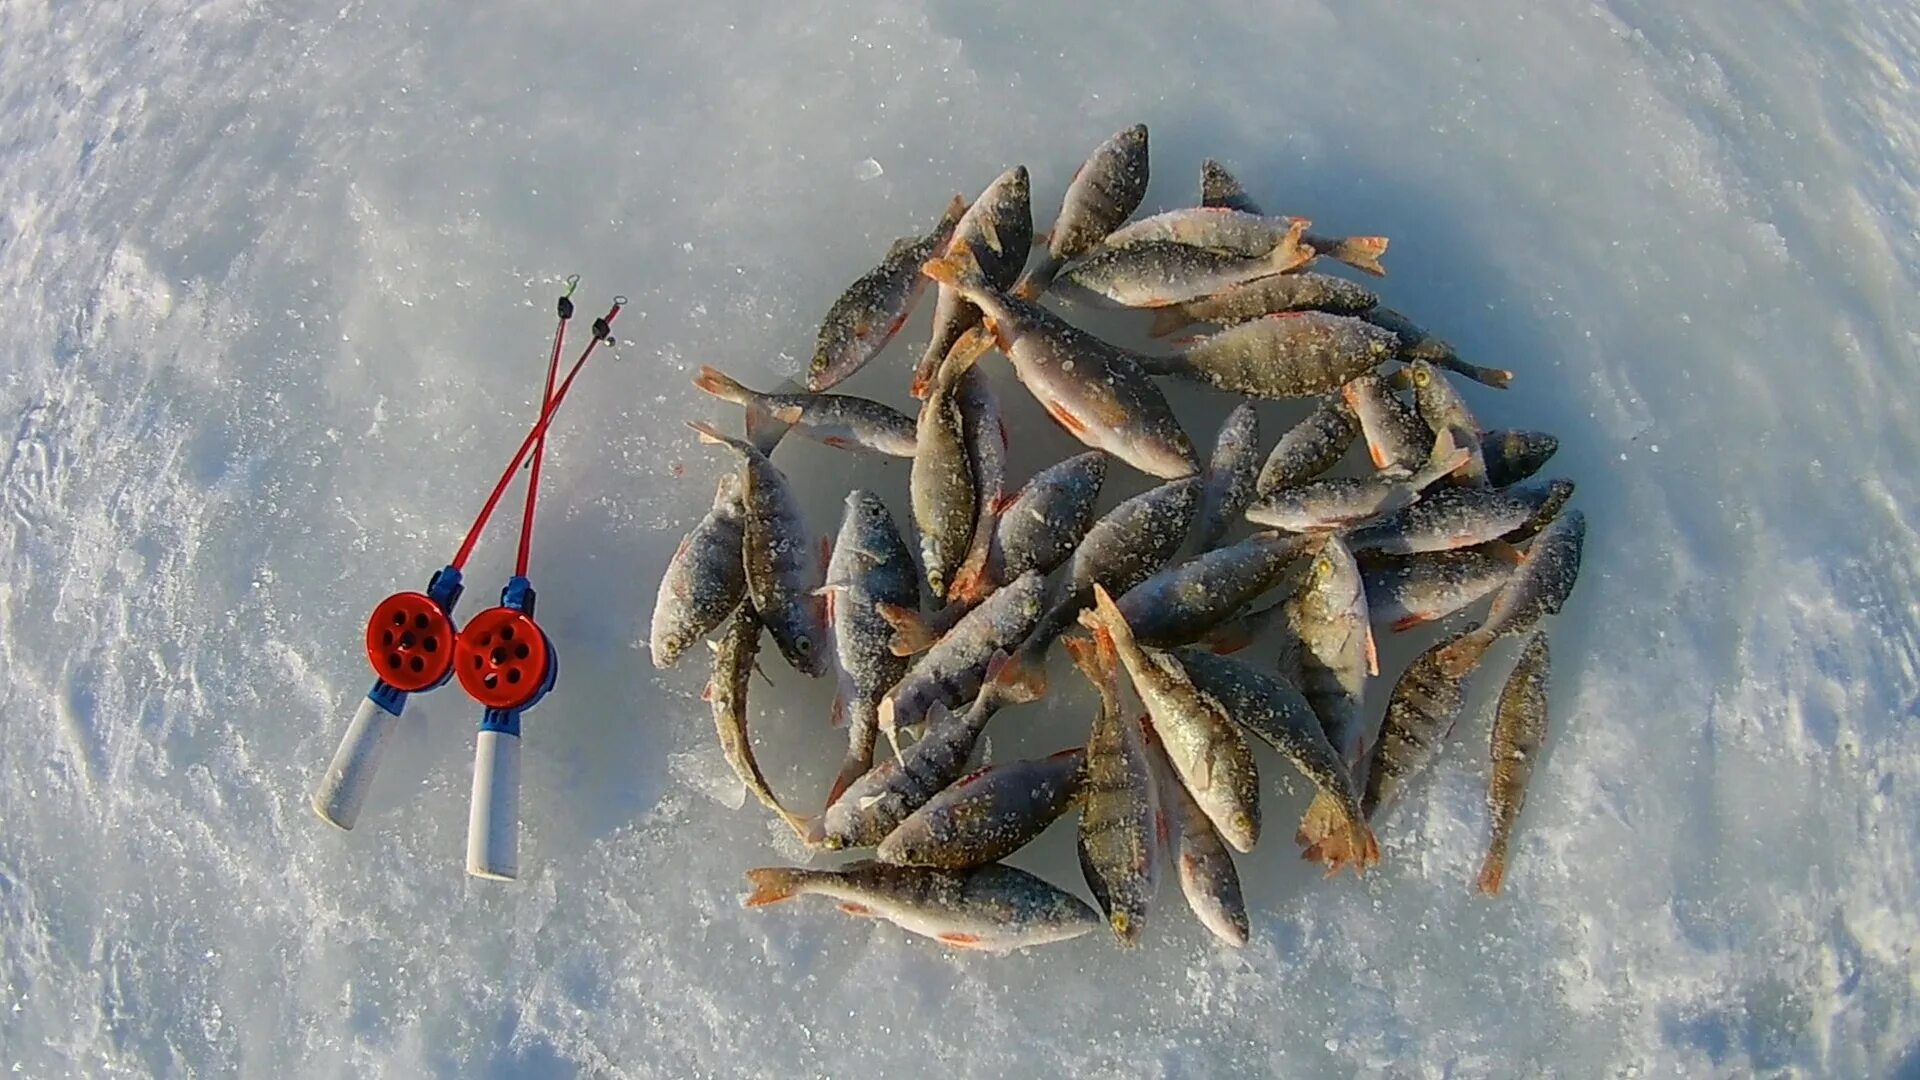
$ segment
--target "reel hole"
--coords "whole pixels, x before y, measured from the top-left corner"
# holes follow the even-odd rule
[[[520,680],[520,671],[517,667],[507,669],[506,674],[506,679],[509,684],[517,684]]]
[[[528,659],[531,651],[528,645],[523,642],[516,645],[513,651],[514,655],[517,659],[524,660]]]

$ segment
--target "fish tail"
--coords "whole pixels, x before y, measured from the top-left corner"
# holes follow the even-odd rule
[[[852,784],[871,770],[871,754],[864,766],[850,758],[844,761],[840,770],[830,787],[822,812],[822,816],[836,804]]]
[[[876,726],[880,732],[886,736],[896,762],[904,764],[899,738],[899,726],[897,720],[897,708],[893,697],[888,696],[879,703],[877,713]],[[930,720],[934,714],[931,709],[928,714]],[[944,708],[936,703],[935,708]]]
[[[741,446],[740,441],[721,432],[710,423],[703,421],[687,421],[687,426],[697,433],[701,442],[711,444],[732,446],[737,449]]]
[[[1162,338],[1177,332],[1190,324],[1193,320],[1183,305],[1174,305],[1155,310],[1148,332],[1151,337]]]
[[[1093,636],[1066,635],[1059,641],[1067,651],[1074,665],[1096,686],[1101,685],[1102,677],[1096,654],[1097,647]]]
[[[1036,700],[1046,693],[1048,684],[1044,669],[1040,664],[1032,662],[1023,652],[1017,657],[1011,656],[1004,650],[996,650],[988,663],[985,675],[985,686],[991,687],[1008,701],[1025,702]]]
[[[711,395],[736,404],[752,405],[759,396],[736,380],[711,366],[702,366],[692,382],[697,388]]]
[[[1079,622],[1090,630],[1106,632],[1117,646],[1132,641],[1131,629],[1110,594],[1103,585],[1096,583],[1093,587],[1094,607],[1080,613]]]
[[[1296,268],[1312,260],[1316,254],[1315,249],[1302,243],[1302,236],[1311,222],[1303,218],[1293,218],[1287,232],[1275,246],[1268,256],[1269,267],[1280,274]]]
[[[1049,251],[1044,251],[1038,261],[1019,279],[1011,293],[1014,297],[1033,302],[1044,294],[1064,262]],[[1050,244],[1051,232],[1047,244]]]
[[[982,324],[971,327],[957,339],[943,361],[952,371],[952,377],[956,379],[970,370],[979,359],[996,345],[995,328],[989,319]]]
[[[871,770],[879,720],[873,707],[862,702],[854,704],[855,713],[849,722],[849,747],[831,787],[824,807],[830,808],[855,781]]]
[[[941,336],[936,333],[914,370],[909,387],[910,393],[915,399],[924,399],[932,386],[936,375],[950,350],[950,345],[943,342]]]
[[[1507,845],[1505,839],[1497,839],[1490,848],[1483,863],[1475,884],[1476,891],[1488,895],[1497,895],[1503,885],[1507,854]]]
[[[1441,365],[1463,376],[1490,387],[1503,389],[1509,386],[1513,378],[1513,372],[1504,369],[1481,367],[1456,359],[1443,361]]]
[[[979,602],[991,589],[987,564],[993,535],[993,519],[983,514],[964,558],[949,583],[945,598],[950,603],[964,603],[973,604]]]
[[[941,361],[934,378],[935,389],[942,392],[950,392],[976,363],[994,344],[994,340],[988,328],[976,325],[965,332],[954,344]]]
[[[925,618],[919,611],[897,605],[881,603],[875,605],[875,610],[892,628],[894,632],[889,648],[895,656],[913,656],[928,649],[934,642],[934,636]]]
[[[1330,875],[1351,865],[1357,870],[1365,864],[1366,852],[1360,838],[1350,826],[1350,818],[1338,800],[1323,791],[1317,793],[1302,817],[1295,839],[1304,846],[1302,857],[1325,864]]]
[[[765,906],[793,899],[813,876],[813,872],[803,868],[783,867],[766,867],[747,870],[746,875],[753,891],[743,900],[743,906],[750,908]]]
[[[946,599],[951,603],[978,604],[996,587],[993,555],[999,519],[1017,498],[1013,494],[1004,493],[983,504],[967,552],[949,585]]]
[[[1415,490],[1423,490],[1441,478],[1458,470],[1472,460],[1472,450],[1460,446],[1451,428],[1443,428],[1437,435],[1427,464],[1409,480]]]
[[[1376,836],[1370,826],[1362,821],[1355,821],[1353,825],[1354,843],[1364,856],[1361,865],[1368,867],[1378,865],[1381,855]]]
[[[1461,678],[1478,665],[1495,638],[1482,630],[1477,630],[1464,635],[1435,654],[1435,664],[1443,674],[1450,678]]]
[[[1482,550],[1500,560],[1513,566],[1520,566],[1525,560],[1525,554],[1512,544],[1505,541],[1497,540],[1480,546]]]
[[[1339,261],[1374,276],[1386,277],[1386,271],[1380,260],[1389,247],[1389,238],[1382,236],[1346,237],[1334,245],[1327,254]]]
[[[937,282],[963,290],[984,290],[988,285],[984,272],[966,240],[955,240],[943,256],[929,260],[922,266],[922,272]]]
[[[747,440],[764,454],[770,454],[791,427],[790,421],[756,403],[746,404],[744,424]]]
[[[1061,643],[1068,651],[1073,662],[1095,688],[1106,707],[1118,707],[1119,691],[1117,676],[1118,657],[1111,633],[1104,628],[1096,628],[1089,636],[1069,635],[1061,639]]]
[[[969,201],[964,195],[956,193],[950,201],[939,223],[941,229],[949,233],[955,228],[969,208]]]

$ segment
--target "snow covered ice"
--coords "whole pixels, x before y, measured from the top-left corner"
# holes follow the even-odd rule
[[[1920,18],[1897,4],[1824,10],[1728,3],[1351,3],[742,5],[85,3],[0,6],[0,625],[0,1066],[23,1074],[470,1075],[1074,1075],[1897,1074],[1920,1069],[1914,942],[1920,939],[1920,559],[1914,538],[1920,356]],[[1242,863],[1254,934],[1244,953],[1218,949],[1167,888],[1141,951],[1095,937],[1007,958],[955,954],[813,901],[743,912],[744,869],[801,855],[725,777],[693,666],[656,674],[641,647],[656,578],[725,464],[680,421],[733,416],[688,383],[701,363],[765,388],[801,367],[820,314],[882,251],[1015,162],[1031,167],[1041,228],[1089,148],[1135,120],[1152,128],[1155,208],[1192,202],[1201,158],[1221,157],[1269,207],[1393,238],[1382,295],[1481,362],[1519,373],[1505,394],[1467,388],[1481,417],[1553,430],[1592,526],[1582,584],[1554,630],[1553,726],[1498,902],[1469,894],[1483,839],[1487,678],[1437,769],[1381,827],[1386,861],[1363,881],[1320,882],[1279,834]],[[371,605],[438,568],[534,409],[557,280],[580,271],[582,312],[625,292],[619,361],[596,360],[557,422],[532,577],[564,665],[558,690],[527,717],[521,882],[503,886],[461,873],[475,709],[449,689],[414,702],[355,833],[318,823],[306,801],[369,677],[358,641]],[[756,691],[756,733],[776,791],[816,804],[843,748],[824,722],[831,690],[769,662],[778,692]],[[849,482],[875,486],[900,513],[906,467],[797,442],[781,452],[825,531]],[[1021,757],[1082,739],[1092,699],[1082,688],[995,724],[994,754]],[[989,359],[1013,414],[1015,479],[1073,447]],[[846,387],[899,403],[927,308],[899,344]],[[471,565],[466,613],[488,604],[511,565],[511,519]],[[1069,828],[1014,860],[1078,890]],[[1174,402],[1203,444],[1231,401],[1188,392]],[[1273,821],[1305,802],[1267,786]]]

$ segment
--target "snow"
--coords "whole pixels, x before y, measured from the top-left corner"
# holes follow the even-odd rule
[[[31,1074],[401,1075],[1013,1075],[1900,1073],[1920,1068],[1913,941],[1920,940],[1920,565],[1914,540],[1920,263],[1920,17],[1903,8],[1607,3],[1060,5],[543,5],[35,4],[0,6],[0,537],[0,1066]],[[1259,199],[1329,229],[1391,235],[1385,296],[1481,361],[1520,372],[1507,393],[1468,389],[1485,418],[1554,430],[1591,525],[1583,583],[1554,630],[1554,725],[1499,902],[1468,895],[1483,836],[1487,679],[1438,771],[1384,824],[1385,864],[1364,882],[1319,882],[1278,830],[1241,868],[1255,920],[1245,952],[1216,948],[1168,890],[1140,951],[1092,938],[1006,958],[954,954],[814,902],[743,912],[744,868],[800,856],[725,778],[692,667],[656,674],[642,646],[655,580],[725,459],[693,442],[680,420],[730,415],[687,384],[703,362],[765,387],[797,369],[833,296],[887,247],[1016,161],[1031,167],[1043,229],[1072,170],[1099,139],[1138,119],[1152,127],[1155,207],[1191,201],[1203,156],[1232,164]],[[523,880],[507,887],[461,873],[474,711],[449,690],[415,701],[355,833],[322,826],[306,799],[368,679],[358,643],[367,610],[440,566],[533,409],[556,281],[578,271],[583,312],[624,291],[620,359],[591,365],[556,428],[533,576],[564,678],[526,725]],[[775,790],[816,801],[841,752],[823,719],[829,691],[771,663],[755,726]],[[826,531],[847,483],[871,484],[903,513],[904,466],[802,445],[780,451]],[[995,755],[1054,749],[1082,738],[1088,703],[1079,689],[995,722]],[[1015,417],[1016,479],[1071,447],[995,368]],[[850,387],[897,402],[923,323]],[[465,612],[483,606],[511,564],[510,529],[476,557]],[[1077,889],[1070,837],[1057,829],[1016,861]],[[1175,401],[1203,446],[1229,403],[1193,393]],[[1267,815],[1284,822],[1305,793],[1273,781]]]

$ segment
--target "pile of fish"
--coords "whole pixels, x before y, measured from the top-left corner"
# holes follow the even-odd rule
[[[1147,130],[1137,125],[1103,143],[1073,177],[1052,232],[1035,239],[1026,168],[1010,168],[970,203],[958,197],[926,235],[898,240],[827,312],[803,388],[760,393],[709,367],[695,385],[745,410],[744,438],[691,424],[737,466],[668,565],[652,619],[651,656],[663,668],[715,633],[707,691],[725,758],[755,795],[816,850],[872,849],[872,858],[836,868],[754,869],[749,907],[814,893],[954,946],[1000,951],[1077,937],[1102,924],[1131,946],[1147,926],[1161,866],[1171,864],[1193,913],[1221,940],[1243,945],[1250,926],[1232,852],[1251,852],[1262,832],[1259,770],[1249,739],[1269,745],[1316,789],[1295,835],[1307,858],[1361,872],[1381,858],[1372,826],[1441,750],[1462,709],[1466,681],[1498,638],[1527,635],[1497,705],[1491,742],[1490,843],[1477,888],[1496,893],[1547,715],[1549,651],[1542,620],[1560,610],[1577,577],[1585,528],[1568,480],[1530,480],[1558,447],[1549,433],[1482,427],[1456,380],[1506,387],[1510,373],[1474,366],[1333,264],[1381,276],[1386,238],[1322,236],[1303,218],[1266,214],[1220,164],[1202,166],[1200,205],[1135,219],[1149,181]],[[748,742],[750,677],[765,636],[795,671],[839,680],[832,720],[849,745],[818,814],[797,814],[772,793]],[[830,545],[810,530],[794,485],[769,456],[788,433],[850,450],[909,458],[912,544],[880,497],[851,490]],[[1090,722],[1083,744],[1043,758],[970,765],[994,716],[1047,695],[1046,656],[1057,641],[1093,688],[1085,713],[1056,698],[1045,714]],[[1008,431],[980,360],[995,351],[1057,424],[1088,448],[1014,485],[1008,474]],[[1308,401],[1312,410],[1266,450],[1251,400],[1233,409],[1204,462],[1163,395],[1162,381],[1187,382],[1256,401]],[[910,379],[917,412],[829,391],[880,354],[933,286],[932,336]],[[1365,696],[1379,669],[1374,635],[1441,620],[1492,597],[1484,619],[1423,651],[1394,681],[1376,731]],[[1151,311],[1155,339],[1200,323],[1218,328],[1162,347],[1125,348],[1079,328],[1040,300]],[[1090,904],[1004,860],[1071,812]],[[1134,468],[1158,483],[1100,513],[1099,494],[1112,468]],[[1231,655],[1256,641],[1278,642],[1278,664],[1257,665]],[[1329,475],[1357,441],[1371,464],[1358,475]]]

